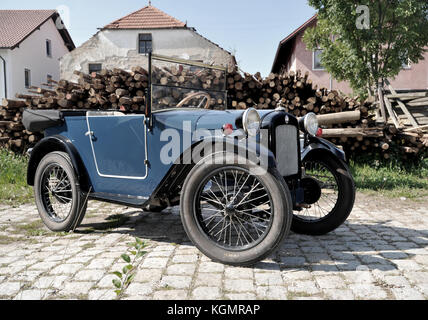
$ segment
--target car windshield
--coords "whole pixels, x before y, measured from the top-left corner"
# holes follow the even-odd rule
[[[153,55],[152,58],[151,88],[152,92],[152,111],[154,112],[168,109],[179,108],[197,108],[213,110],[225,110],[227,106],[226,79],[226,68],[214,66],[209,66],[195,61],[176,59]]]

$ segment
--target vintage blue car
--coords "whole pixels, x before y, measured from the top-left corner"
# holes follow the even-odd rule
[[[310,113],[300,120],[285,112],[284,108],[260,111],[249,109],[245,111],[227,110],[226,99],[218,99],[223,105],[208,106],[211,97],[217,95],[227,96],[225,90],[214,91],[191,88],[180,88],[189,91],[185,99],[176,105],[164,107],[155,101],[161,91],[170,92],[171,85],[157,83],[152,74],[152,62],[168,63],[165,57],[150,56],[150,82],[147,103],[140,111],[129,113],[116,111],[42,110],[25,110],[23,122],[29,131],[44,131],[45,138],[32,149],[28,170],[28,184],[34,187],[36,204],[43,221],[51,231],[74,231],[84,219],[88,199],[92,199],[139,208],[153,212],[180,204],[183,227],[192,241],[207,257],[225,264],[247,266],[264,259],[280,245],[291,229],[295,232],[312,235],[322,235],[339,227],[348,217],[352,210],[355,197],[355,187],[343,152],[330,143],[318,137],[320,133],[316,116]],[[210,68],[226,74],[225,69],[174,59],[169,62],[196,68]]]

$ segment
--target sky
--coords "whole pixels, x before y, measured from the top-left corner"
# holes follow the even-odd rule
[[[305,22],[314,14],[315,10],[308,5],[306,0],[216,0],[212,1],[196,0],[152,0],[152,5],[160,9],[183,22],[187,22],[189,27],[194,27],[202,35],[229,51],[235,54],[240,67],[244,71],[252,73],[259,71],[266,77],[270,72],[279,42]],[[148,0],[42,0],[38,1],[30,0],[1,0],[0,9],[56,9],[64,16],[63,12],[68,12],[69,19],[63,17],[76,46],[80,45],[97,32],[97,28],[101,28],[109,23],[143,7],[148,4]]]

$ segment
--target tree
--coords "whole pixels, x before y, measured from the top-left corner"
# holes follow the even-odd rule
[[[395,77],[403,69],[403,65],[410,62],[415,64],[422,59],[428,45],[428,0],[309,0],[309,4],[318,10],[318,22],[316,27],[308,28],[303,39],[310,50],[322,49],[321,62],[328,72],[336,79],[340,81],[349,81],[352,88],[362,95],[373,92],[375,88],[383,85],[385,79]]]

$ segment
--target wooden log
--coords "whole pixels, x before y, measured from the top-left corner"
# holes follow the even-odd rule
[[[343,112],[324,115],[318,115],[317,118],[320,126],[321,125],[327,125],[336,124],[347,123],[353,121],[357,121],[361,119],[361,113],[358,109],[357,111]]]
[[[383,137],[383,132],[384,131],[379,128],[369,128],[365,129],[359,128],[344,128],[340,129],[323,129],[323,137],[326,138],[349,137],[355,137],[353,138],[360,136],[370,138],[368,137],[377,138]]]

